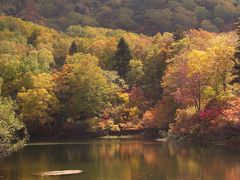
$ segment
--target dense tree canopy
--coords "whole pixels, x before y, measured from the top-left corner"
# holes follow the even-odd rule
[[[8,16],[0,16],[0,61],[1,93],[0,110],[7,114],[1,119],[14,121],[18,127],[11,126],[15,129],[0,130],[0,136],[12,136],[25,125],[32,136],[45,136],[59,133],[63,131],[69,133],[92,132],[97,133],[102,132],[132,130],[142,130],[148,128],[164,128],[174,134],[194,134],[201,135],[222,128],[231,131],[231,127],[239,127],[238,107],[239,97],[239,83],[231,83],[236,79],[239,45],[237,32],[219,33],[208,32],[204,30],[190,30],[182,32],[180,27],[177,33],[158,33],[154,36],[150,36],[119,30],[86,26],[69,26],[66,33],[61,32]],[[193,11],[198,12],[198,16],[202,18],[211,17],[211,12],[205,17],[206,12],[213,8],[220,17],[220,10],[228,12],[233,8],[232,3],[228,3],[229,10],[224,9],[213,1],[207,1],[209,6],[195,8],[199,4],[192,0],[190,1],[181,1],[185,6],[176,8],[178,15],[176,21],[190,27],[190,23],[197,23],[197,18],[193,16]],[[162,12],[166,17],[173,16],[171,9],[158,11],[152,9],[148,14],[154,13],[156,17],[161,16]],[[148,1],[147,5],[164,6],[165,1]],[[133,14],[127,9],[121,9],[121,18]],[[71,12],[72,21],[77,17],[85,22],[90,20]],[[113,1],[107,5],[118,8],[122,1]],[[204,24],[211,28],[215,27],[207,19]],[[82,9],[82,3],[77,7],[83,11],[89,12],[87,7]],[[58,6],[62,7],[68,1],[59,1]],[[179,2],[174,5],[175,1],[171,1],[171,6],[179,6]],[[227,15],[220,18],[229,18]],[[110,11],[106,5],[105,10]],[[19,108],[14,108],[15,103]],[[131,2],[126,0],[126,4]]]
[[[98,61],[96,61],[96,58],[85,58],[88,56],[78,56],[81,54],[75,54],[70,58],[75,58],[77,61],[64,65],[61,71],[57,74],[57,78],[61,79],[60,83],[56,89],[59,98],[63,105],[63,111],[70,115],[71,113],[71,117],[79,120],[83,120],[90,117],[98,116],[103,108],[110,104],[111,97],[114,92],[113,86],[109,83],[104,75],[103,70],[97,66]]]
[[[179,28],[185,30],[192,28],[202,28],[209,31],[224,31],[232,29],[233,24],[239,16],[240,5],[239,1],[235,0],[171,0],[169,1],[163,0],[87,0],[83,1],[69,0],[68,1],[62,0],[2,0],[0,3],[0,13],[7,15],[11,15],[22,18],[26,20],[45,25],[61,30],[65,30],[69,25],[98,26],[110,28],[120,28],[137,32],[149,34],[154,34],[158,32],[173,31]]]

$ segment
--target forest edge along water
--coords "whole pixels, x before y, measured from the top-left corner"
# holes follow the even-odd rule
[[[0,0],[0,158],[4,157],[0,165],[0,179],[36,179],[41,178],[32,175],[41,174],[50,180],[59,175],[58,179],[83,179],[118,180],[193,179],[218,179],[234,180],[239,179],[240,115],[240,1],[212,0],[173,0],[169,1],[157,0],[86,0],[82,1],[70,0]],[[33,141],[39,142],[25,145]],[[66,142],[67,138],[73,142]]]
[[[77,139],[86,135],[92,137],[91,134],[104,135],[111,133],[121,135],[125,132],[139,132],[147,130],[162,129],[168,131],[167,138],[179,142],[184,141],[192,143],[236,145],[240,145],[240,119],[239,115],[240,103],[240,23],[236,23],[236,31],[217,33],[210,32],[200,29],[193,29],[182,32],[172,32],[158,33],[153,36],[135,33],[123,30],[76,25],[68,27],[64,33],[59,31],[14,17],[1,15],[0,20],[0,112],[0,141],[9,152],[20,149],[29,135],[30,140],[61,140],[73,137]],[[1,5],[13,7],[17,4],[12,0],[10,4],[1,3]],[[14,148],[10,146],[16,144]]]

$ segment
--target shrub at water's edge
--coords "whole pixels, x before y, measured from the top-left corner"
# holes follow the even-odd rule
[[[221,101],[214,100],[210,101],[206,107],[202,111],[198,112],[194,111],[193,108],[178,110],[175,124],[171,126],[168,137],[170,141],[184,142],[188,142],[196,144],[207,144],[230,145],[240,145],[240,123],[239,119],[240,99],[239,97],[231,100],[225,101],[221,100]]]
[[[1,97],[0,100],[0,158],[2,158],[8,155],[13,152],[17,151],[25,145],[27,137],[26,129],[24,124],[22,122],[17,116],[15,112],[16,108],[16,105],[14,101],[10,99]]]

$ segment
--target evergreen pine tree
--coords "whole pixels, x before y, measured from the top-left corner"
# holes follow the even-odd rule
[[[180,40],[184,38],[184,33],[182,29],[183,28],[177,27],[173,33],[173,37],[175,41],[176,41]]]
[[[127,43],[124,38],[121,38],[118,44],[118,49],[116,53],[114,58],[115,62],[114,68],[118,73],[118,74],[121,78],[125,78],[128,71],[129,65],[129,63],[132,58],[131,52]]]
[[[233,60],[235,65],[234,65],[232,74],[234,77],[233,81],[232,79],[232,84],[240,83],[240,20],[237,24],[236,22],[237,29],[236,27],[236,32],[238,36],[238,47],[236,48],[236,52],[235,52]]]
[[[40,34],[41,33],[37,30],[35,30],[35,32],[34,30],[29,38],[28,36],[27,43],[33,45],[31,46],[37,47],[37,39]]]
[[[78,53],[78,47],[75,41],[73,41],[69,49],[69,54],[72,55],[76,53]]]

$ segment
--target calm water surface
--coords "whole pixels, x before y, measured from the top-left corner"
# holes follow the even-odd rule
[[[37,143],[29,145],[21,151],[14,154],[0,163],[0,180],[10,179],[11,180],[32,180],[37,179],[58,180],[202,180],[240,180],[240,153],[239,148],[209,147],[181,147],[148,141],[128,140],[91,140],[74,143]],[[54,171],[56,170],[83,170],[82,174],[60,177],[51,177],[46,178],[34,176],[34,174],[46,171]]]

